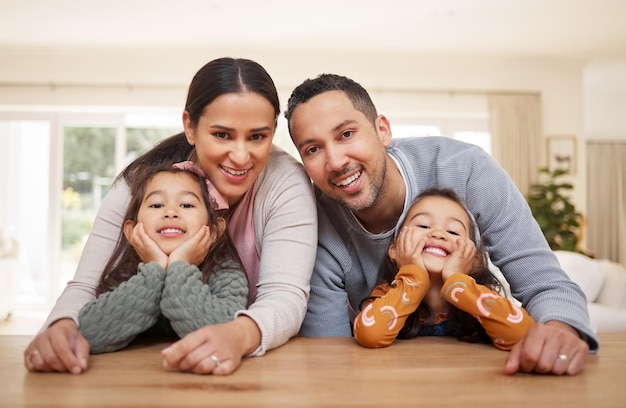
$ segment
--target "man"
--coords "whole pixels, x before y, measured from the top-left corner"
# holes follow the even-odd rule
[[[367,92],[356,82],[338,75],[326,74],[304,82],[293,91],[285,114],[291,136],[308,174],[315,185],[318,202],[319,230],[318,250],[307,314],[300,334],[304,336],[350,336],[353,318],[359,311],[359,305],[377,283],[390,241],[415,196],[422,190],[435,186],[451,188],[463,199],[475,219],[493,263],[500,268],[510,285],[514,297],[518,299],[537,322],[510,353],[505,364],[505,373],[528,372],[574,375],[581,371],[589,353],[597,351],[600,345],[590,327],[586,301],[581,289],[565,275],[546,242],[524,198],[503,169],[479,147],[442,137],[393,139],[388,118],[378,114]]]

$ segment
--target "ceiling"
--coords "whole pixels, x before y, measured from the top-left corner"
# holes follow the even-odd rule
[[[322,50],[372,52],[404,52],[438,54],[461,54],[590,59],[626,58],[626,0],[277,0],[111,0],[101,1],[69,0],[0,0],[0,48],[19,49],[40,48],[139,48],[143,49],[229,47],[279,50]]]

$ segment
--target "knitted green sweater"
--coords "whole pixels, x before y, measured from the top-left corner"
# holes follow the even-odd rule
[[[88,340],[92,354],[115,351],[124,348],[140,334],[152,328],[162,315],[167,319],[179,338],[206,325],[223,323],[232,320],[236,312],[246,308],[248,299],[248,286],[246,276],[237,264],[231,261],[225,262],[216,267],[205,284],[202,280],[202,273],[197,267],[184,261],[176,261],[169,266],[167,272],[157,263],[140,264],[138,273],[111,291],[103,294],[83,307],[79,314],[79,331]]]

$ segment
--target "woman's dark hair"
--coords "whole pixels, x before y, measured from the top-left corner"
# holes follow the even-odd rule
[[[464,208],[468,216],[470,237],[476,246],[476,257],[472,270],[469,275],[478,283],[497,291],[501,288],[501,284],[491,272],[488,267],[488,257],[483,243],[478,235],[478,231],[473,218],[466,208],[462,201],[453,190],[442,188],[431,188],[424,191],[416,197],[412,204],[414,205],[425,197],[444,197],[457,203]],[[491,340],[478,320],[470,314],[455,307],[449,307],[448,320],[457,327],[460,340],[471,342],[478,342],[491,343]],[[422,301],[416,311],[409,315],[397,338],[402,339],[407,339],[417,337],[421,330],[434,324],[435,317],[429,305]],[[394,280],[399,267],[387,256],[386,264],[381,273],[381,280],[390,283]]]
[[[213,60],[204,65],[194,76],[189,87],[185,108],[194,127],[196,127],[206,107],[217,98],[226,94],[248,92],[259,94],[263,97],[273,106],[275,114],[275,124],[280,111],[279,97],[274,82],[265,69],[259,64],[251,60],[229,58],[225,57]],[[195,147],[188,144],[184,132],[181,132],[164,140],[133,161],[119,176],[125,178],[129,183],[138,168],[150,165],[171,164],[187,160]]]
[[[204,177],[190,170],[175,168],[170,165],[157,165],[155,166],[142,166],[137,168],[130,184],[131,198],[124,219],[137,222],[138,213],[144,198],[146,188],[149,182],[158,174],[163,172],[176,173],[185,173],[194,179],[200,186],[203,201],[208,211],[208,225],[214,232],[218,227],[218,220],[220,216],[214,208],[214,200],[210,197]],[[96,291],[96,296],[112,290],[138,273],[138,264],[142,261],[125,236],[122,229],[113,253],[105,267]],[[203,282],[207,281],[215,266],[230,260],[235,261],[243,271],[244,267],[226,228],[213,244],[202,262],[198,267],[203,275]]]

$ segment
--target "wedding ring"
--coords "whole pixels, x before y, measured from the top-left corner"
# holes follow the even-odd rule
[[[216,368],[220,366],[221,363],[220,362],[219,358],[215,355],[214,354],[210,356],[210,358],[215,364],[215,366]]]
[[[565,354],[559,354],[558,357],[558,359],[562,361],[566,361],[568,360],[568,356]]]

